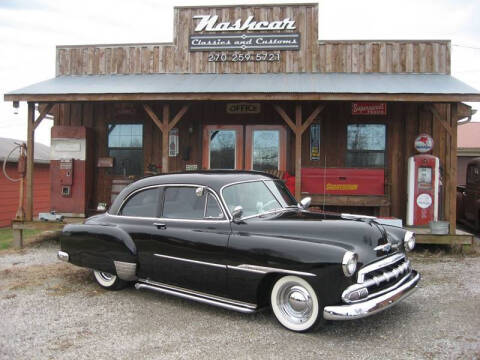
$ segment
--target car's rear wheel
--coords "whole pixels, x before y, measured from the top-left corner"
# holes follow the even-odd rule
[[[276,281],[271,292],[271,303],[272,309],[278,321],[285,327],[290,330],[298,332],[304,332],[314,330],[320,325],[323,320],[320,310],[319,300],[314,290],[306,280],[296,276],[284,276]]]
[[[97,282],[100,286],[106,289],[111,290],[119,290],[123,288],[127,285],[127,282],[123,280],[119,279],[117,275],[111,274],[107,272],[97,271],[99,270],[94,270],[94,275]]]

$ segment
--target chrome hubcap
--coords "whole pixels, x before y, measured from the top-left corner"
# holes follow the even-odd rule
[[[279,290],[277,298],[277,303],[283,314],[291,323],[302,323],[308,320],[312,316],[313,301],[308,291],[304,287],[294,283],[287,283]]]
[[[114,275],[111,274],[106,272],[101,272],[99,273],[102,278],[107,281],[111,281],[113,279]]]

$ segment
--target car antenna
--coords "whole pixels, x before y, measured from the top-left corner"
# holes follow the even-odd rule
[[[324,179],[323,184],[323,199],[322,210],[324,217],[325,220],[326,216],[325,211],[326,193],[326,160],[327,162],[326,153],[324,156],[324,171],[323,175]]]

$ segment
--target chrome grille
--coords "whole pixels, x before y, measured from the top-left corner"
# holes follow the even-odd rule
[[[378,296],[399,286],[407,279],[412,270],[410,265],[410,261],[406,258],[404,254],[395,254],[366,266],[358,272],[357,283],[347,288],[342,295],[342,299],[347,303],[351,303],[359,301],[363,301],[370,298]],[[368,289],[367,296],[356,299],[350,296],[354,292],[359,291],[362,289]]]

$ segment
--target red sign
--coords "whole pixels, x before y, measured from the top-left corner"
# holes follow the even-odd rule
[[[425,153],[431,151],[433,148],[434,143],[433,139],[430,135],[426,134],[421,134],[416,137],[414,145],[416,150],[421,153]]]
[[[322,194],[324,193],[334,195],[384,195],[384,169],[367,169],[345,168],[329,168],[325,169],[319,168],[302,168],[302,172],[301,191],[311,194]]]
[[[387,113],[387,104],[385,103],[369,102],[352,102],[352,115],[386,115]]]

